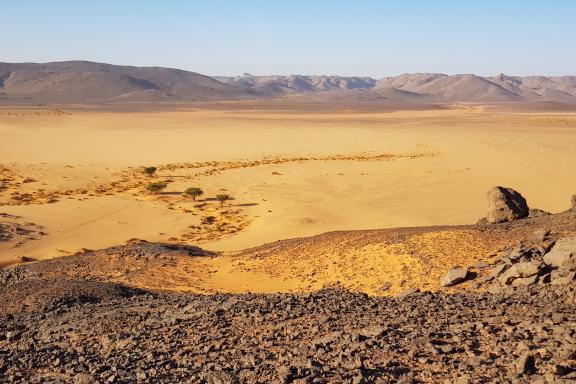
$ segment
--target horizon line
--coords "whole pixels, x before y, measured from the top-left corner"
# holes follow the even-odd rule
[[[415,75],[420,74],[431,75],[454,76],[470,75],[479,77],[490,78],[501,76],[526,78],[524,77],[576,77],[576,74],[551,75],[547,74],[524,74],[520,75],[512,74],[508,74],[503,72],[488,75],[484,74],[479,74],[471,72],[452,72],[454,73],[436,71],[426,72],[427,71],[404,72],[394,74],[384,75],[379,77],[370,75],[329,74],[325,73],[321,74],[299,73],[282,74],[278,73],[254,74],[244,70],[241,74],[230,75],[222,74],[209,74],[200,72],[190,69],[179,68],[174,66],[150,65],[118,64],[113,64],[109,62],[83,59],[70,59],[68,60],[44,61],[20,61],[16,62],[0,61],[0,64],[16,65],[21,64],[33,64],[40,65],[64,63],[87,63],[108,65],[122,67],[149,68],[159,68],[176,70],[190,72],[199,74],[214,78],[221,77],[243,77],[247,76],[262,77],[278,76],[287,77],[291,76],[326,77],[369,78],[375,80],[397,77],[404,75]]]

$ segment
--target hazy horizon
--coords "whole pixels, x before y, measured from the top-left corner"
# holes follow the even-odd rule
[[[277,73],[269,73],[257,74],[245,72],[240,72],[237,74],[226,75],[203,73],[189,69],[180,68],[172,66],[137,65],[107,62],[96,62],[91,60],[81,59],[73,59],[69,60],[36,62],[29,61],[25,62],[2,62],[9,64],[47,64],[61,62],[93,62],[103,64],[108,64],[117,66],[153,68],[164,68],[180,70],[184,70],[197,73],[215,78],[224,77],[261,76],[326,76],[370,78],[376,80],[391,77],[396,77],[404,75],[427,74],[440,74],[449,76],[464,75],[473,75],[481,77],[495,77],[501,75],[516,77],[545,76],[546,77],[572,77],[576,75],[569,73],[562,75],[552,75],[545,73],[526,75],[519,75],[512,73],[505,73],[481,74],[469,72],[454,73],[436,72],[425,71],[396,73],[377,77],[359,74],[349,75],[344,75],[337,73],[285,73],[281,74]]]
[[[0,38],[3,49],[0,62],[44,62],[83,60],[122,65],[172,67],[214,76],[237,76],[247,72],[253,75],[286,75],[290,74],[356,76],[379,78],[408,73],[443,73],[448,75],[470,73],[482,76],[494,76],[501,73],[517,76],[543,75],[558,76],[574,74],[576,55],[565,44],[567,37],[576,35],[576,27],[570,18],[576,12],[576,4],[565,1],[535,2],[509,1],[502,5],[494,0],[471,5],[447,0],[432,3],[416,0],[383,4],[370,1],[360,1],[355,3],[318,1],[313,4],[297,1],[286,4],[272,4],[261,1],[253,1],[238,3],[224,0],[207,3],[193,3],[174,0],[157,4],[146,3],[120,4],[107,0],[92,4],[80,4],[70,1],[61,0],[48,3],[33,1],[6,4],[3,8],[5,32]]]

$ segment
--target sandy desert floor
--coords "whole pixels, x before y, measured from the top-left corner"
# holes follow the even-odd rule
[[[119,244],[132,238],[193,244],[215,251],[236,251],[282,239],[315,235],[329,231],[475,223],[486,211],[485,192],[494,185],[506,185],[522,192],[531,206],[556,213],[568,208],[569,198],[576,190],[576,113],[510,113],[473,106],[455,106],[447,109],[389,112],[342,110],[307,110],[301,113],[279,107],[258,109],[258,105],[229,104],[225,106],[149,111],[138,109],[116,111],[86,108],[13,107],[0,109],[0,206],[3,240],[0,244],[0,262],[11,263],[26,257],[41,259]],[[145,185],[151,181],[168,181],[166,191],[155,196],[145,192]],[[196,202],[181,195],[182,190],[196,185],[206,192]],[[222,192],[234,197],[222,208],[213,197]],[[159,167],[154,178],[142,174],[142,165]]]

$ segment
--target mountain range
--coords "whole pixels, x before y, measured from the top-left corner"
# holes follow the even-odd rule
[[[247,74],[235,77],[212,77],[193,72],[169,68],[121,66],[83,61],[68,61],[48,63],[0,63],[0,102],[110,103],[133,102],[154,102],[159,101],[180,102],[200,100],[225,100],[258,98],[309,97],[327,99],[374,100],[411,103],[496,102],[552,102],[576,105],[576,76],[549,77],[545,76],[508,76],[503,74],[492,77],[483,77],[470,74],[447,75],[438,73],[415,73],[377,79],[365,77],[321,76],[292,75],[288,76],[254,76]]]

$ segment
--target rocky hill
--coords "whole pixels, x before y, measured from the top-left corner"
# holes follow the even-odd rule
[[[245,74],[237,77],[218,77],[216,78],[226,83],[241,86],[248,89],[251,89],[265,95],[279,95],[336,91],[345,91],[371,88],[376,84],[376,80],[368,77],[317,76],[292,75],[288,76],[254,76],[249,74]]]
[[[559,103],[576,104],[576,76],[552,77],[537,76],[525,77],[501,75],[493,77],[483,77],[470,74],[447,75],[441,74],[415,73],[384,78],[379,80],[364,77],[308,76],[295,75],[289,76],[257,76],[247,75],[218,79],[224,82],[247,88],[263,94],[272,95],[316,94],[325,97],[347,97],[351,99],[383,99],[392,101],[441,103],[462,102],[537,102],[546,101]]]
[[[212,78],[197,73],[168,68],[120,66],[82,61],[71,61],[41,64],[29,63],[16,64],[0,63],[0,91],[6,100],[85,103],[91,102],[166,101],[215,100],[254,97],[254,93],[244,88],[222,83]]]
[[[130,67],[82,61],[70,61],[39,64],[31,63],[0,63],[0,102],[116,103],[137,102],[186,102],[202,100],[224,100],[254,98],[311,97],[329,100],[363,100],[412,104],[417,103],[487,102],[502,103],[555,103],[550,108],[562,110],[576,105],[576,76],[549,77],[541,76],[520,77],[503,75],[484,77],[468,74],[451,75],[422,73],[407,74],[379,79],[365,77],[326,76],[322,75],[254,76],[247,74],[235,77],[211,77],[188,71],[157,67]]]
[[[471,74],[454,75],[434,74],[405,74],[400,76],[384,78],[376,84],[375,89],[396,89],[413,93],[427,97],[431,100],[448,102],[452,101],[487,102],[523,102],[550,101],[570,103],[576,103],[576,76],[553,77],[535,76],[528,77],[508,76],[503,74],[493,77],[482,77]]]

